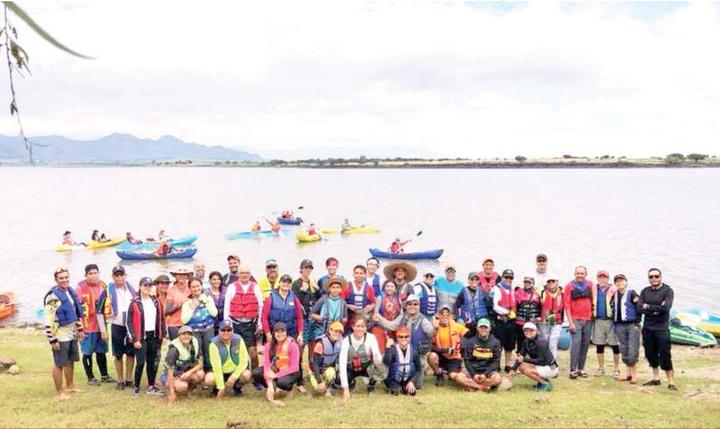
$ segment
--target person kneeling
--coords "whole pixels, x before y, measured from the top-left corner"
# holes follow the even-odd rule
[[[412,378],[423,370],[419,355],[410,343],[410,339],[411,333],[409,327],[403,326],[396,330],[396,336],[398,344],[392,345],[392,339],[388,339],[387,349],[386,349],[383,360],[384,365],[388,367],[388,376],[384,381],[386,387],[391,394],[398,395],[401,393],[414,396],[417,390]]]
[[[367,332],[367,326],[364,318],[359,317],[354,320],[352,327],[352,333],[343,339],[339,359],[339,366],[341,384],[343,391],[343,399],[347,402],[350,398],[350,391],[354,389],[357,377],[367,377],[368,381],[367,387],[368,393],[374,393],[376,383],[387,378],[387,367],[383,364],[376,337],[372,334]]]
[[[525,338],[517,358],[515,369],[519,368],[520,373],[537,382],[535,389],[543,391],[550,391],[553,387],[549,380],[551,378],[556,378],[559,372],[557,364],[549,348],[548,340],[538,335],[537,326],[531,322],[526,322],[523,327],[523,331]]]
[[[477,321],[477,335],[467,339],[462,342],[462,353],[466,368],[472,379],[476,383],[480,385],[480,390],[486,392],[499,386],[503,380],[500,371],[500,362],[503,350],[501,343],[491,334],[490,322],[487,318],[482,318]]]
[[[299,347],[296,341],[287,335],[287,325],[282,322],[277,322],[273,327],[271,340],[264,345],[263,354],[263,366],[253,369],[252,374],[253,378],[256,383],[267,387],[266,397],[272,405],[284,406],[283,402],[275,399],[276,388],[288,392],[292,391],[293,387],[301,381]]]
[[[165,374],[160,378],[168,389],[168,400],[169,404],[175,404],[178,400],[177,395],[181,395],[187,393],[198,384],[202,383],[204,377],[204,373],[202,369],[201,351],[198,341],[193,335],[192,327],[186,326],[181,326],[178,331],[178,338],[170,342],[167,353],[165,363]]]
[[[205,376],[205,386],[213,388],[212,394],[220,401],[224,398],[226,385],[232,387],[234,394],[239,397],[242,393],[242,384],[251,381],[251,373],[249,369],[249,354],[241,336],[233,333],[232,321],[224,320],[219,323],[219,334],[211,340],[208,353],[211,369]]]
[[[464,387],[468,390],[481,390],[481,385],[476,382],[462,371],[461,341],[465,340],[471,336],[471,331],[467,327],[452,320],[452,314],[449,306],[443,306],[437,316],[432,322],[435,329],[435,335],[433,336],[431,350],[428,354],[427,359],[428,363],[436,377],[436,385],[440,386],[444,385],[444,373],[447,373],[450,379]]]
[[[319,338],[315,343],[311,360],[312,373],[310,380],[314,390],[317,394],[325,394],[325,396],[332,396],[331,390],[340,388],[337,376],[337,367],[343,336],[344,326],[340,321],[336,321],[330,324],[327,334]]]

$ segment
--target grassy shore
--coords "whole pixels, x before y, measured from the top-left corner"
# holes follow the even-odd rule
[[[426,386],[417,397],[392,397],[382,392],[370,397],[362,386],[348,405],[340,399],[310,398],[296,392],[284,408],[274,408],[262,399],[262,394],[247,386],[243,398],[228,397],[222,403],[209,399],[206,392],[199,392],[190,399],[183,398],[177,406],[168,406],[164,397],[156,398],[145,396],[133,399],[128,390],[118,392],[110,385],[87,387],[81,364],[76,364],[76,384],[83,390],[68,401],[54,403],[51,376],[51,354],[42,332],[32,329],[0,328],[0,355],[15,357],[22,371],[16,377],[0,372],[0,401],[4,412],[0,414],[0,427],[225,427],[228,421],[248,427],[720,427],[720,349],[673,348],[679,392],[669,392],[665,385],[657,388],[646,388],[613,381],[609,376],[570,381],[565,373],[556,381],[554,391],[544,394],[533,392],[530,380],[520,377],[515,378],[513,390],[488,394],[465,392],[451,385],[437,389],[428,377]],[[643,362],[640,368],[641,379],[646,380],[650,372]],[[595,367],[595,356],[590,354],[587,366],[592,371]],[[563,352],[563,365],[567,364],[567,352]]]

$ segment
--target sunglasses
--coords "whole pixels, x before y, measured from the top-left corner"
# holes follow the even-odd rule
[[[456,270],[454,269],[447,269],[446,272],[447,273],[451,274],[456,273]]]
[[[142,287],[150,287],[154,286],[150,283],[145,283],[140,285]]]
[[[402,335],[404,336],[397,336],[398,339],[408,339],[411,337],[407,335]]]
[[[227,328],[223,329],[220,329],[221,332],[231,332],[234,330],[231,328]]]
[[[266,268],[269,269],[276,269],[277,267],[277,265],[267,265]]]
[[[504,279],[514,279],[514,277],[510,276],[503,276]]]
[[[648,275],[648,278],[651,279],[658,279],[662,277],[659,275]]]
[[[114,273],[113,276],[120,277],[125,276],[125,273],[123,272],[117,272],[119,273]]]

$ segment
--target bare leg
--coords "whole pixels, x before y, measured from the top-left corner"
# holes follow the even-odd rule
[[[598,365],[598,367],[600,370],[604,370],[604,353],[597,353]]]
[[[248,353],[250,357],[251,363],[252,368],[256,368],[258,365],[258,357],[257,348],[254,346],[250,346],[252,347],[248,347]]]
[[[134,366],[135,360],[134,356],[126,356],[125,375],[125,381],[129,381],[133,380],[134,374],[133,369],[134,371]]]
[[[266,393],[266,397],[268,401],[272,404],[276,406],[284,406],[285,404],[281,401],[277,400],[274,398],[275,394],[275,387],[274,382],[271,381],[267,383],[268,385]]]
[[[454,381],[463,386],[475,390],[481,389],[481,385],[477,383],[463,373],[458,372],[454,372],[449,374],[449,378]]]
[[[441,373],[441,371],[439,365],[439,356],[434,352],[429,352],[427,356],[427,361],[434,374],[437,375]]]
[[[537,382],[538,383],[546,383],[548,381],[539,376],[536,369],[534,365],[527,364],[523,362],[520,367],[520,373]]]
[[[512,350],[510,351],[504,350],[505,361],[505,365],[508,366],[512,367],[514,363],[514,360],[512,356],[513,351]]]
[[[123,361],[122,357],[118,358],[116,356],[114,363],[115,368],[117,377],[118,379],[118,383],[124,382],[123,377],[123,373],[124,375],[123,368],[124,368]]]
[[[52,371],[52,376],[55,388],[55,399],[64,399],[68,397],[63,393],[62,384],[62,380],[63,372],[62,368],[58,368],[57,366],[53,366]]]
[[[81,391],[74,386],[74,363],[71,363],[63,367],[63,373],[65,378],[66,386],[66,392],[73,393],[79,392]]]
[[[670,385],[674,384],[674,370],[668,370],[670,371],[665,371],[668,382]]]
[[[619,372],[620,368],[620,354],[618,353],[613,353],[613,359],[614,371],[615,373]]]

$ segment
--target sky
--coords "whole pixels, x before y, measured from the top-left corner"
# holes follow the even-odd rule
[[[720,16],[718,3],[570,3],[560,2],[506,3],[398,1],[233,1],[197,2],[165,1],[20,3],[42,26],[68,47],[96,58],[84,61],[54,49],[16,19],[21,45],[29,52],[32,75],[16,81],[19,104],[27,135],[59,135],[79,139],[95,139],[118,131],[150,139],[170,134],[189,142],[247,149],[266,157],[291,158],[361,154],[476,158],[574,156],[663,156],[671,152],[719,154],[720,116]],[[13,135],[17,129],[12,117],[1,115],[0,134]],[[0,76],[0,104],[9,103],[6,69]]]

